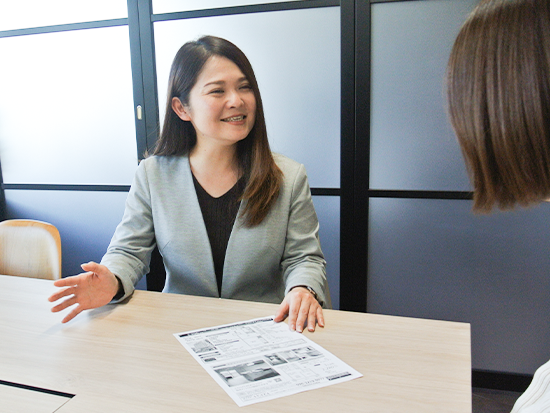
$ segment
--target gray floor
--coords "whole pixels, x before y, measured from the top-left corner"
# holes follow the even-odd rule
[[[472,395],[472,413],[510,413],[511,410],[515,402],[521,393],[506,391],[486,389],[477,388],[473,388]]]

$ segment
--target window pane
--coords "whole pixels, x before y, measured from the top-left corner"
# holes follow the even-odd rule
[[[123,215],[127,193],[121,192],[48,191],[37,190],[5,190],[8,207],[8,218],[35,219],[48,222],[56,226],[60,232],[62,247],[62,276],[69,276],[82,272],[80,265],[85,262],[94,261],[99,262],[106,251],[115,229]]]
[[[459,147],[447,118],[444,85],[444,76],[449,53],[460,26],[477,1],[473,0],[450,1],[446,0],[419,1],[378,3],[372,5],[372,67],[370,185],[372,189],[451,190],[471,190]]]
[[[415,317],[470,322],[472,330],[472,367],[476,369],[531,374],[548,359],[550,352],[550,332],[548,326],[550,279],[548,275],[550,266],[550,204],[545,203],[537,207],[514,212],[496,212],[490,215],[475,215],[471,212],[472,202],[456,200],[385,199],[371,199],[369,214],[369,269],[367,306],[369,312]]]
[[[137,157],[128,30],[127,26],[0,38],[0,54],[6,63],[0,66],[0,153],[5,183],[111,184],[130,184],[137,164]]]
[[[271,3],[279,3],[293,1],[291,0],[153,0],[153,12],[156,14],[185,11],[217,8],[238,6]]]
[[[340,197],[330,196],[313,196],[313,200],[320,224],[319,234],[321,245],[327,264],[327,276],[332,302],[333,309],[339,309],[340,281]]]
[[[126,0],[100,0],[86,1],[64,0],[17,0],[15,1],[3,1],[0,7],[0,31],[20,29],[55,25],[123,18],[127,18],[127,4]]]
[[[226,38],[243,50],[253,65],[261,91],[272,150],[286,155],[305,164],[312,187],[340,187],[340,16],[339,7],[323,8],[180,20],[154,23],[161,124],[164,116],[162,112],[165,106],[167,82],[170,65],[177,51],[185,41],[196,39],[205,33]]]

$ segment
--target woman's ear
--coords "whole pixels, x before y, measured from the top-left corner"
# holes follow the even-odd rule
[[[173,97],[172,100],[171,106],[174,112],[177,114],[179,118],[185,121],[190,121],[191,119],[188,113],[186,108],[178,97]]]

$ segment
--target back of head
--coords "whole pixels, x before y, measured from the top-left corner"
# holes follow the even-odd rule
[[[450,56],[447,71],[449,114],[474,185],[474,210],[489,211],[495,206],[504,209],[511,208],[518,204],[525,206],[550,198],[550,3],[546,0],[482,0],[463,25],[455,42]]]

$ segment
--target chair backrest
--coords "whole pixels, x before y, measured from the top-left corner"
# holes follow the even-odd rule
[[[55,280],[61,278],[61,242],[59,232],[54,225],[44,222],[33,220],[14,220],[0,221],[0,274],[20,276]]]

